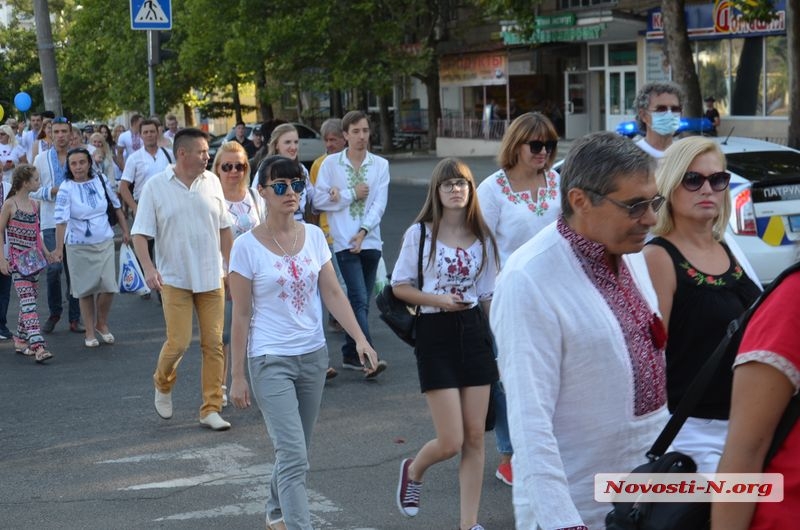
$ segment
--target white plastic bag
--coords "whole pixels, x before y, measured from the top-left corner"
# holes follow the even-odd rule
[[[145,279],[134,252],[127,244],[123,243],[120,248],[119,287],[120,293],[136,294],[141,295],[150,293],[150,289],[146,284]]]

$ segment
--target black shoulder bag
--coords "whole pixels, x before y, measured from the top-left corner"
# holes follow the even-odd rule
[[[109,195],[108,190],[106,184],[106,180],[102,174],[98,173],[104,192],[107,202],[107,208],[106,212],[109,225],[112,227],[118,224],[118,220],[116,214],[116,209],[113,204]]]
[[[402,340],[414,348],[416,339],[416,320],[419,313],[419,307],[411,307],[394,295],[391,285],[391,276],[388,283],[376,297],[376,304],[378,308],[380,319]],[[418,256],[418,279],[417,288],[421,290],[423,285],[423,268],[422,264],[424,243],[426,235],[426,227],[424,222],[420,222],[420,236]]]
[[[726,334],[694,379],[666,425],[646,455],[648,462],[635,468],[632,473],[695,473],[697,468],[691,457],[676,451],[665,453],[707,388],[725,352],[732,348],[738,349],[745,328],[753,313],[769,294],[789,275],[800,270],[800,263],[787,267],[743,314],[729,324]],[[710,527],[710,503],[689,502],[685,503],[673,502],[660,503],[648,502],[613,502],[614,509],[606,515],[606,530],[704,530]],[[765,461],[765,467],[785,439],[800,414],[800,396],[795,396],[790,401],[777,427]]]

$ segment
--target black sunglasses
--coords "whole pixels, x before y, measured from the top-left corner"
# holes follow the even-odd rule
[[[696,191],[702,188],[705,182],[708,181],[712,190],[715,191],[724,191],[728,186],[731,178],[731,174],[723,171],[724,172],[717,172],[707,176],[696,172],[686,172],[683,177],[681,183],[686,190],[691,191]]]
[[[299,194],[304,190],[306,185],[305,180],[294,180],[289,184],[282,182],[276,182],[276,183],[267,185],[267,187],[271,187],[276,195],[280,196],[284,195],[287,191],[289,185],[295,193]]]
[[[537,140],[533,140],[525,143],[530,147],[532,154],[537,154],[541,152],[543,147],[548,155],[555,150],[558,142],[555,140],[541,141]]]
[[[236,170],[241,172],[244,171],[247,166],[242,163],[224,163],[219,166],[222,171],[229,172],[235,168]]]
[[[618,201],[596,191],[589,189],[584,190],[588,192],[608,201],[621,208],[627,210],[628,216],[632,219],[638,219],[644,216],[644,215],[651,206],[655,213],[662,207],[666,200],[664,196],[658,195],[649,200],[641,201],[632,204],[628,204]]]
[[[71,126],[71,123],[68,118],[67,118],[63,116],[59,116],[61,117],[57,117],[52,120],[52,123],[57,124],[70,124]]]
[[[673,106],[663,105],[657,105],[654,109],[650,109],[650,112],[657,112],[661,113],[665,112],[670,111],[677,114],[682,112],[682,106],[678,105]]]

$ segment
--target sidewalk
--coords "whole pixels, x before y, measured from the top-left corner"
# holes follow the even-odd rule
[[[418,151],[416,152],[407,152],[391,153],[383,156],[389,160],[390,166],[391,182],[397,184],[427,186],[433,169],[442,158],[436,156],[434,151]],[[495,157],[480,156],[476,157],[467,157],[461,158],[470,168],[477,183],[496,171],[498,167]],[[557,160],[564,158],[571,147],[572,140],[559,139]]]

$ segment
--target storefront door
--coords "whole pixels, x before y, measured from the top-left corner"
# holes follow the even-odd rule
[[[614,131],[619,123],[626,121],[635,120],[635,99],[637,91],[637,73],[635,67],[619,67],[606,69],[606,105],[607,113],[605,119],[605,130]]]
[[[570,139],[574,139],[582,136],[590,132],[590,116],[588,107],[590,94],[590,76],[589,72],[571,72],[569,71],[564,73],[565,77],[564,115],[565,117],[565,138]]]

